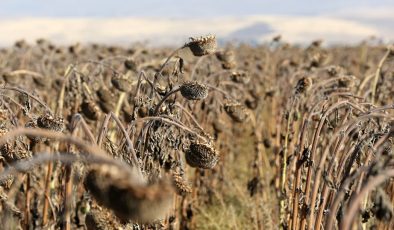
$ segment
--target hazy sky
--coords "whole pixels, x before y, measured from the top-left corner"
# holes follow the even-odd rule
[[[125,0],[22,0],[0,0],[0,17],[27,17],[31,16],[38,17],[135,17],[147,16],[152,17],[202,17],[225,16],[240,16],[266,14],[297,15],[309,15],[330,14],[353,8],[378,8],[390,6],[394,6],[394,0],[326,0],[322,1],[312,0],[213,0],[139,0],[137,1]]]
[[[268,41],[275,35],[281,34],[286,41],[304,44],[314,39],[324,39],[328,44],[341,43],[356,43],[373,35],[390,42],[394,40],[394,0],[215,0],[140,0],[136,1],[126,0],[0,0],[0,27],[2,31],[0,38],[0,46],[8,45],[19,39],[25,39],[31,42],[38,38],[45,37],[58,43],[87,42],[114,43],[125,43],[144,41],[152,41],[156,44],[163,44],[176,45],[185,41],[188,37],[209,34],[215,34],[223,41],[235,41],[257,43]]]

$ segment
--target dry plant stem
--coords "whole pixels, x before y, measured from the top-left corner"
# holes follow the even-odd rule
[[[52,176],[53,164],[52,162],[49,162],[47,168],[48,166],[47,173],[45,183],[45,187],[44,196],[45,194],[43,209],[43,220],[42,225],[44,226],[46,225],[48,220],[47,217],[49,201],[46,197],[50,197],[49,191],[50,181]],[[67,195],[70,194],[72,186],[71,183],[71,166],[66,166],[65,172],[66,174],[65,190],[65,194],[66,194],[64,202],[65,206],[65,221],[64,226],[66,229],[70,229],[70,218],[67,205],[68,203]],[[96,143],[93,135],[90,131],[85,121],[81,115],[76,113],[73,117],[72,121],[73,129],[80,124],[92,143]]]
[[[78,64],[87,63],[97,64],[109,69],[114,73],[119,75],[120,74],[119,71],[118,71],[109,64],[104,62],[105,61],[86,60],[88,61],[81,62]]]
[[[338,76],[340,77],[336,77],[321,81],[320,81],[312,86],[312,88],[309,93],[310,97],[308,99],[306,103],[307,105],[312,103],[312,100],[316,98],[315,96],[320,94],[321,95],[325,95],[323,96],[328,98],[329,97],[338,94],[342,94],[345,96],[360,98],[358,96],[354,96],[352,93],[347,91],[343,92],[339,91],[342,89],[336,89],[333,91],[334,90],[328,87],[330,87],[329,83],[337,84],[338,80],[347,79],[352,80],[352,78],[348,76]]]
[[[27,75],[35,77],[43,78],[44,76],[41,74],[40,73],[28,70],[27,70],[19,69],[21,70],[17,70],[10,72],[10,75],[14,76],[23,75]]]
[[[290,128],[293,116],[293,110],[297,100],[294,96],[291,100],[291,102],[290,109],[287,120],[286,130],[284,143],[283,150],[283,159],[281,163],[281,171],[280,190],[281,194],[280,201],[280,225],[282,229],[285,223],[286,213],[286,206],[285,201],[286,203],[285,196],[284,198],[286,192],[285,189],[286,183],[287,163],[288,143],[288,137],[290,132]]]
[[[234,99],[236,99],[227,92],[217,87],[210,85],[205,85],[208,87],[211,89],[212,89],[219,92],[224,95],[224,96],[228,98]]]
[[[16,105],[17,105],[21,110],[25,107],[16,101],[16,100],[9,96],[4,94],[0,94],[0,96],[5,98],[9,100]],[[7,103],[3,100],[2,100],[4,105],[8,105],[8,103]]]
[[[162,65],[159,70],[155,73],[153,83],[153,87],[155,87],[156,82],[158,77],[160,77],[163,70],[167,65],[171,59],[173,57],[183,48],[185,47],[183,46],[173,51]],[[152,98],[155,91],[155,89],[156,88],[152,88],[152,90],[150,94],[150,98]]]
[[[178,86],[176,87],[164,96],[161,100],[156,106],[154,111],[154,115],[157,116],[161,106],[165,101],[167,99],[172,95],[179,91],[180,91],[180,86]]]
[[[315,179],[312,192],[312,197],[310,206],[313,207],[315,207],[316,199],[317,197],[320,180],[319,176],[320,176],[324,163],[322,159],[324,158],[321,158],[321,160],[319,163],[319,165],[316,170]],[[311,213],[309,217],[308,226],[312,226],[314,216],[314,212],[311,212]],[[336,147],[334,151],[333,155],[336,155],[336,153],[341,145],[344,141],[344,138],[342,138],[339,143]],[[347,137],[351,131],[355,128],[356,122],[355,123],[355,124],[349,127],[348,130],[344,136]],[[332,144],[329,144],[325,151],[326,152]],[[344,162],[345,160],[341,161]]]
[[[55,112],[58,115],[62,115],[64,102],[64,98],[66,85],[74,67],[71,65],[69,65],[65,71],[61,88],[58,98],[57,102],[57,106]]]
[[[220,80],[222,79],[218,78],[223,74],[233,73],[232,72],[234,71],[232,70],[223,70],[216,72],[207,76],[207,83],[218,85],[220,84]],[[212,82],[215,81],[214,83]]]
[[[175,126],[190,133],[195,135],[199,138],[203,140],[207,141],[207,138],[202,136],[184,125],[180,123],[175,122],[169,119],[162,117],[145,117],[137,120],[137,122],[141,121],[154,120],[167,123]]]
[[[123,125],[117,116],[111,112],[110,114],[113,119],[122,132],[126,141],[128,148],[127,150],[131,153],[132,157],[133,164],[137,169],[141,176],[142,176],[140,165],[139,165],[136,153],[132,142],[131,141],[129,136]]]
[[[71,207],[70,206],[72,198],[72,166],[70,165],[66,165],[65,168],[65,180],[64,199],[63,203],[64,209],[64,216],[63,229],[68,230],[72,229],[71,228],[71,215],[70,211]]]
[[[242,94],[246,93],[245,92],[245,88],[241,85],[239,84],[241,83],[237,83],[230,81],[222,81],[217,85],[230,86],[236,89]]]
[[[103,140],[103,139],[106,134],[108,130],[109,121],[111,117],[111,114],[107,114],[106,113],[105,118],[100,129],[99,134],[97,138],[97,144],[100,148],[101,147]]]
[[[137,156],[132,142],[131,141],[127,131],[126,130],[122,123],[116,115],[112,112],[108,113],[110,114],[107,114],[101,128],[101,130],[97,139],[98,146],[101,146],[102,142],[103,139],[108,129],[109,121],[111,117],[115,122],[118,127],[121,131],[124,136],[125,139],[128,147],[127,150],[131,153],[133,166],[135,166],[141,177],[142,175],[141,168],[139,163],[138,162]]]
[[[329,192],[329,188],[325,183],[324,185],[321,197],[321,202],[318,214],[315,221],[315,230],[317,230],[321,228],[321,224],[323,219],[323,216]],[[341,124],[340,124],[339,128],[343,127],[343,126],[348,119],[348,118],[350,114],[350,110],[348,110],[345,115],[343,119]],[[330,175],[332,172],[335,166],[334,167],[334,162],[330,162],[330,163],[328,171],[328,175]],[[339,147],[338,146],[340,140],[338,137],[335,146]],[[331,160],[334,161],[335,157]]]
[[[394,177],[394,169],[387,169],[378,175],[371,178],[357,195],[351,200],[349,205],[346,211],[344,220],[341,224],[340,229],[346,230],[350,228],[353,221],[354,217],[358,211],[360,204],[362,200],[365,196],[370,191],[378,186],[384,182],[391,177]]]
[[[82,82],[82,86],[84,90],[85,89],[87,93],[91,98],[92,95],[92,91],[89,86],[88,86],[86,82]],[[78,76],[80,82],[80,77],[78,74]]]
[[[256,154],[261,166],[264,164],[264,167],[268,173],[265,173],[265,175],[269,175],[269,174],[273,173],[273,171],[270,164],[269,159],[263,146],[263,139],[261,134],[262,132],[261,131],[262,127],[261,126],[258,128],[254,128],[255,144],[255,148]],[[258,168],[259,176],[261,176],[264,174],[262,170],[263,170],[263,166]],[[252,123],[254,120],[254,126],[256,126],[256,120],[257,120],[254,115],[255,114],[251,114],[252,116],[251,115]]]
[[[158,70],[156,74],[157,74],[157,76],[161,75],[161,74],[163,70],[167,65],[171,59],[173,57],[182,49],[185,47],[183,46],[175,50],[170,54],[166,60],[162,65],[159,70]]]
[[[109,158],[105,152],[96,145],[89,144],[79,139],[72,136],[49,130],[40,129],[24,128],[20,127],[12,130],[8,132],[0,138],[0,146],[3,145],[9,140],[18,136],[25,135],[38,137],[42,137],[62,141],[73,144],[80,148],[84,151],[90,154],[93,154],[100,155],[103,157]]]
[[[370,163],[371,159],[373,156],[373,151],[376,151],[379,147],[380,146],[387,140],[388,136],[389,135],[386,135],[381,138],[374,144],[373,148],[368,151],[367,156],[364,162],[364,165],[366,165]],[[360,176],[356,190],[356,192],[358,192],[360,191],[362,186],[362,182],[364,178],[365,174],[363,171]]]
[[[377,151],[381,145],[382,145],[387,141],[390,136],[390,134],[386,134],[377,141],[374,145],[372,149],[375,151]],[[366,172],[362,171],[359,178],[358,183],[356,187],[356,193],[359,193],[362,187],[362,183],[364,179],[365,173]],[[372,156],[372,150],[368,151],[367,157],[365,161],[364,165],[367,165],[369,162]],[[368,205],[368,192],[366,196],[365,194],[365,198],[363,204],[363,208],[366,209]],[[365,227],[365,225],[362,226]]]
[[[321,133],[322,128],[326,121],[326,118],[335,110],[341,107],[341,106],[345,106],[349,103],[345,99],[344,101],[340,101],[330,106],[324,113],[321,117],[317,127],[315,130],[313,137],[312,143],[312,147],[310,155],[313,163],[315,160],[316,154],[315,154],[319,137]],[[315,207],[311,204],[314,204],[313,198],[312,196],[312,201],[310,205],[308,204],[309,202],[309,195],[312,182],[313,167],[311,166],[309,167],[308,168],[306,185],[305,194],[305,203],[311,207]],[[314,211],[312,211],[309,216],[310,220],[312,218],[314,218]],[[303,219],[302,227],[304,227],[306,222],[305,223],[305,219]],[[308,226],[308,228],[312,226],[310,221],[309,221]]]
[[[25,222],[25,230],[29,230],[30,222],[30,201],[31,197],[30,178],[30,173],[28,173],[26,180],[26,193],[25,210],[24,220]]]
[[[127,94],[125,92],[121,92],[118,99],[115,110],[114,116],[118,117],[119,116],[122,105]],[[114,131],[112,131],[110,135],[110,139],[113,143],[115,140],[115,136],[116,132]]]
[[[386,53],[380,61],[377,68],[374,79],[373,78],[372,91],[371,97],[373,98],[371,100],[374,105],[375,102],[375,96],[377,88],[377,84],[380,76],[381,74],[381,70],[383,66],[383,65],[387,58],[390,54],[390,49],[387,49]]]
[[[74,129],[77,127],[81,127],[84,132],[87,136],[90,142],[95,143],[96,141],[94,136],[90,130],[88,125],[87,124],[85,120],[82,116],[82,115],[77,113],[73,115],[72,122]]]
[[[51,209],[53,218],[53,222],[56,223],[57,223],[56,210],[53,203],[50,199],[49,197],[44,197],[49,201],[49,205]]]
[[[70,205],[72,193],[72,166],[73,165],[69,164],[65,166],[65,178],[64,199],[63,203],[64,211],[64,216],[63,229],[68,230],[72,229],[71,228]],[[85,121],[81,115],[79,114],[75,114],[72,119],[71,124],[71,135],[75,137],[76,137],[77,129],[80,125],[81,126],[83,130],[88,136],[91,142],[91,143],[95,143],[95,139],[93,135],[90,131]],[[66,147],[68,148],[68,152],[71,152],[71,146],[69,145]]]
[[[52,174],[53,167],[53,163],[51,162],[49,162],[47,166],[47,170],[45,180],[44,197],[43,214],[42,221],[42,225],[43,227],[47,225],[48,221],[48,212],[49,200],[45,197],[49,197],[50,199],[50,185]],[[48,146],[47,148],[46,146],[47,150],[49,150]]]
[[[185,108],[180,104],[177,102],[176,101],[175,106],[176,106],[182,110],[193,122],[196,127],[197,125],[197,127],[200,131],[204,133],[204,129],[202,127],[198,122],[194,116]]]
[[[57,132],[47,130],[39,129],[17,128],[13,130],[4,135],[0,138],[0,146],[7,142],[7,141],[20,135],[25,135],[43,137],[56,139],[60,141],[65,141],[74,144],[83,149],[87,152],[91,154],[98,154],[104,157],[106,154],[101,149],[96,146],[89,145],[72,136],[65,135]],[[30,192],[28,189],[26,195],[27,202],[30,198]],[[47,180],[49,180],[50,176],[47,176]],[[30,217],[27,214],[26,218]],[[28,180],[29,182],[29,178],[28,176]],[[45,201],[47,201],[46,198]]]
[[[139,74],[138,78],[136,91],[133,97],[134,101],[137,101],[140,91],[142,82],[142,78],[143,78],[151,85],[152,89],[153,90],[154,90],[154,86],[147,78],[145,74],[145,72],[141,71]],[[132,119],[133,120],[135,119],[135,115],[137,106],[133,106]]]
[[[10,120],[13,125],[18,126],[18,121],[14,111],[11,108],[7,102],[2,98],[0,98],[0,100],[1,100],[3,104],[9,112],[10,114]]]
[[[129,173],[132,173],[128,165],[124,163],[117,161],[112,158],[102,155],[98,154],[84,153],[80,156],[75,155],[68,153],[58,153],[54,154],[50,153],[37,153],[35,156],[27,160],[23,160],[15,162],[11,166],[0,172],[0,181],[10,175],[15,175],[18,173],[25,173],[30,170],[34,167],[38,165],[53,161],[59,161],[66,164],[70,164],[78,161],[83,163],[92,164],[104,164],[113,165],[119,167],[123,170],[129,171]]]
[[[360,174],[360,173],[365,172],[368,168],[364,166],[362,167],[361,167],[349,177],[345,179],[345,180],[341,185],[335,198],[333,202],[331,203],[330,212],[327,219],[324,230],[325,229],[332,229],[338,208],[344,196],[347,189],[351,182],[357,178]]]
[[[206,57],[208,56],[206,55],[201,57],[197,60],[197,61],[193,68],[192,72],[190,76],[190,79],[193,80],[197,69],[202,62],[205,58]]]
[[[315,177],[315,181],[313,186],[311,202],[310,207],[314,207],[316,201],[318,190],[320,183],[321,175],[324,165],[326,159],[328,155],[330,147],[332,146],[335,140],[335,138],[333,138],[329,143],[327,147],[321,156],[319,164],[316,170]],[[394,119],[389,116],[381,114],[369,114],[362,116],[358,117],[354,122],[354,120],[349,122],[350,124],[344,135],[344,136],[348,136],[351,131],[355,128],[357,127],[357,123],[363,120],[373,118],[385,118]],[[314,217],[311,212],[311,214],[309,218],[308,226],[312,226],[312,222]],[[344,139],[341,139],[341,141],[338,146],[340,146]],[[338,136],[338,135],[339,130],[333,137]]]
[[[292,228],[290,229],[296,230],[298,225],[298,213],[299,207],[298,209],[299,191],[302,189],[299,189],[301,177],[301,171],[302,165],[298,163],[301,159],[304,146],[305,139],[307,127],[308,127],[309,121],[307,118],[303,118],[302,126],[300,134],[301,135],[300,140],[298,155],[296,162],[295,181],[293,187],[293,202],[292,200],[293,208],[293,213],[292,220],[291,225],[292,223]]]
[[[371,74],[369,75],[368,75],[365,77],[364,78],[360,85],[359,85],[357,93],[358,95],[362,93],[361,92],[365,87],[365,86],[368,82],[369,81],[373,78],[374,78],[375,74]]]
[[[25,94],[32,98],[33,99],[45,108],[48,112],[52,113],[50,108],[42,101],[37,97],[35,96],[23,89],[16,87],[3,86],[3,87],[0,88],[0,89],[5,90],[10,90],[15,91],[20,93]]]
[[[116,105],[115,112],[114,114],[117,116],[119,116],[120,110],[124,101],[125,98],[127,94],[124,92],[122,92],[119,96],[119,98]]]

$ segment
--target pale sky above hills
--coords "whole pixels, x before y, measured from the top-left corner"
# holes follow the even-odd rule
[[[16,39],[24,38],[30,42],[42,37],[51,39],[58,43],[86,42],[117,43],[127,44],[138,41],[147,41],[151,44],[162,45],[176,45],[185,41],[190,36],[209,34],[216,34],[221,41],[263,42],[278,34],[282,34],[284,39],[290,42],[305,43],[315,39],[323,38],[328,44],[339,43],[356,43],[372,35],[382,38],[386,41],[394,41],[394,0],[335,0],[327,1],[305,0],[284,0],[280,1],[272,0],[238,0],[234,1],[224,0],[191,0],[187,1],[173,0],[151,0],[139,1],[117,0],[106,1],[92,0],[0,0],[0,26],[2,30],[0,38],[0,46],[12,44]]]

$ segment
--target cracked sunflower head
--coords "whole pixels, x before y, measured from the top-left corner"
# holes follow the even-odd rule
[[[195,38],[191,37],[189,43],[185,44],[184,48],[185,47],[189,47],[194,56],[202,56],[210,54],[215,53],[217,46],[217,44],[216,37],[212,35],[207,36]]]
[[[192,167],[200,168],[205,169],[212,169],[217,163],[219,159],[219,155],[217,152],[211,145],[194,142],[192,142],[189,148],[186,152],[185,159],[186,157],[186,162]]]
[[[208,87],[205,86],[205,85],[195,82],[187,82],[183,84],[182,84],[180,88],[180,93],[181,91],[182,96],[189,100],[201,100],[205,99],[208,95]]]

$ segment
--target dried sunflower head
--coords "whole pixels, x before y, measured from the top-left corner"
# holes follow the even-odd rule
[[[378,188],[373,197],[373,206],[371,210],[374,215],[378,220],[387,222],[391,220],[394,214],[393,211],[393,206],[390,200],[390,199],[384,190],[380,188]]]
[[[59,117],[54,117],[50,114],[45,114],[37,118],[33,118],[26,122],[25,127],[30,128],[37,128],[46,129],[58,132],[62,132],[64,128],[64,119]],[[36,143],[38,142],[47,140],[47,138],[37,137],[28,135],[27,137],[32,141]]]
[[[125,60],[124,65],[127,70],[136,71],[138,66],[137,67],[137,63],[131,58],[129,58]]]
[[[235,56],[233,51],[229,49],[222,51],[220,51],[216,52],[216,56],[218,60],[222,62],[222,68],[225,69],[231,69],[236,67],[236,65]]]
[[[390,56],[394,56],[394,45],[390,45],[390,47],[389,45],[387,49],[389,50],[389,54]]]
[[[220,119],[218,118],[216,119],[212,122],[213,130],[214,128],[215,132],[220,133],[225,131],[227,127],[226,128],[226,124]]]
[[[295,93],[298,94],[306,93],[310,88],[311,90],[312,84],[312,79],[309,77],[303,77],[298,81],[296,86],[295,89]]]
[[[246,84],[250,81],[250,77],[248,73],[244,71],[236,71],[232,72],[230,76],[232,81],[238,83]]]
[[[186,46],[183,47],[189,47],[192,52],[194,56],[202,56],[210,54],[215,53],[217,46],[216,36],[209,35],[208,36],[195,38],[191,37],[190,40],[190,42],[184,45]]]
[[[247,110],[242,104],[235,102],[229,102],[224,104],[224,109],[227,114],[231,117],[233,121],[238,122],[242,122],[246,121],[249,116],[249,114]]]
[[[59,132],[63,131],[64,127],[64,122],[63,118],[57,117],[53,117],[53,116],[49,114],[46,114],[37,118],[37,126],[40,128],[51,130]]]
[[[109,102],[113,100],[113,96],[110,91],[106,88],[103,87],[99,89],[96,93],[98,97],[100,100],[101,101],[105,102]]]
[[[195,167],[205,169],[212,169],[217,163],[219,158],[219,154],[217,152],[211,145],[199,143],[197,142],[192,142],[189,148],[186,152],[186,156],[185,154],[186,161],[191,167]]]
[[[86,99],[82,102],[81,107],[81,111],[88,119],[93,120],[97,120],[99,116],[100,112],[100,108],[99,107],[95,102],[95,101],[88,99]]]
[[[22,159],[30,158],[33,154],[29,151],[22,145],[17,141],[14,141],[8,140],[4,145],[0,146],[0,160],[4,160],[9,164],[11,164]],[[9,130],[6,127],[0,126],[0,137],[6,135]],[[34,140],[34,136],[30,139]],[[39,137],[38,140],[40,140]]]
[[[9,176],[4,177],[6,178],[0,179],[0,187],[4,187],[5,189],[9,189],[13,183],[14,181],[14,176],[12,175],[7,175]]]
[[[175,191],[176,191],[178,195],[183,196],[189,193],[191,193],[191,188],[188,182],[178,173],[174,173],[172,177],[174,186],[175,186]]]
[[[208,87],[205,86],[205,85],[195,82],[187,82],[183,84],[182,84],[180,88],[180,93],[181,91],[182,96],[189,100],[200,100],[205,99],[208,95]]]
[[[111,80],[112,85],[118,90],[122,92],[128,92],[130,91],[132,86],[132,82],[127,78],[123,76],[114,75]]]

